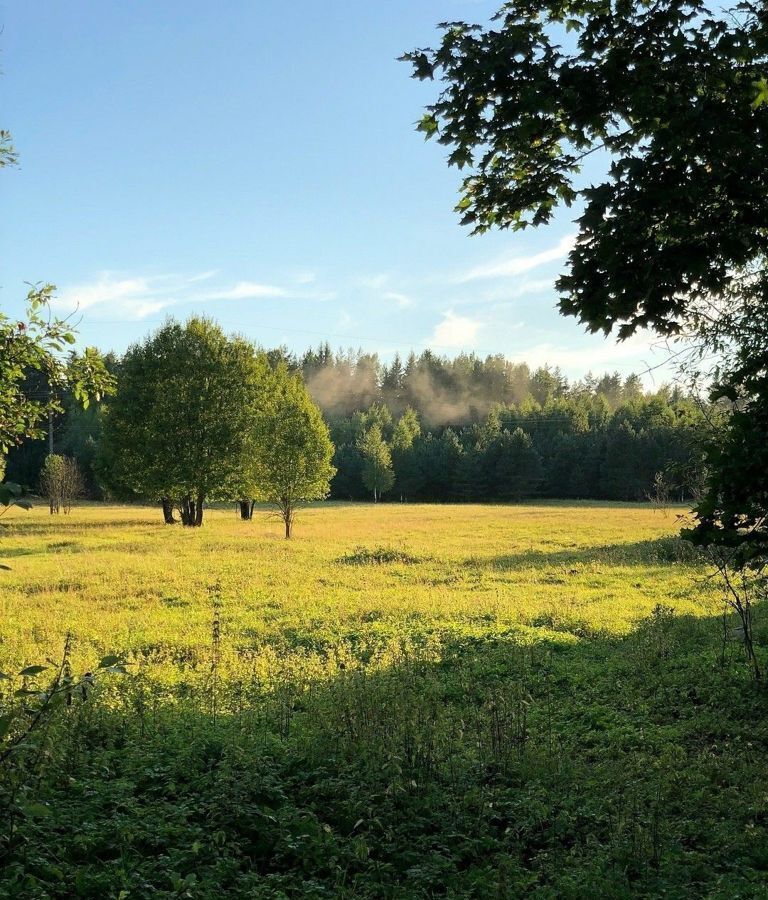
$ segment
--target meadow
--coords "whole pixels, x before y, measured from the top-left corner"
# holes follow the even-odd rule
[[[697,554],[676,536],[683,508],[663,511],[642,504],[552,503],[517,505],[319,504],[302,511],[290,542],[262,509],[247,523],[231,509],[209,509],[203,529],[164,527],[158,509],[94,504],[54,518],[43,508],[10,511],[0,527],[0,634],[0,694],[10,742],[24,732],[57,665],[77,680],[106,657],[113,662],[84,681],[0,762],[0,897],[491,897],[768,896],[768,706],[764,690],[750,680],[733,621],[722,615],[722,592]],[[760,608],[755,629],[760,654],[768,639]]]

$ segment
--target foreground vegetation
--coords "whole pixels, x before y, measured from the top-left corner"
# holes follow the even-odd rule
[[[689,549],[673,536],[677,518],[639,505],[551,505],[506,507],[326,506],[308,509],[293,543],[258,511],[253,522],[242,522],[232,510],[212,510],[202,531],[162,527],[154,509],[92,506],[56,522],[41,511],[11,511],[2,530],[2,554],[13,570],[2,573],[0,671],[59,660],[69,632],[73,679],[114,655],[125,661],[128,674],[101,673],[86,682],[1,763],[0,897],[534,897],[763,896],[768,859],[767,700],[746,674],[741,647],[722,626],[718,593]],[[1,683],[4,710],[40,703],[33,695],[13,699],[13,690],[46,686],[54,667]],[[19,713],[5,743],[30,719]],[[767,636],[758,615],[760,653]]]

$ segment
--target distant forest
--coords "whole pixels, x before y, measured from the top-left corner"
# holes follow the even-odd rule
[[[483,358],[471,353],[447,359],[428,350],[383,364],[378,355],[357,351],[335,352],[327,343],[298,357],[281,348],[266,353],[272,363],[284,362],[293,370],[299,370],[328,423],[335,448],[332,499],[369,499],[372,493],[365,483],[365,438],[373,430],[393,472],[382,498],[386,500],[465,501],[515,500],[535,497],[640,501],[660,491],[680,501],[694,495],[700,480],[699,449],[708,411],[676,387],[646,392],[638,375],[605,374],[570,383],[557,368],[543,367],[534,370],[498,355]],[[64,396],[64,412],[52,421],[54,451],[77,459],[91,498],[104,496],[97,469],[101,411],[97,405],[84,410]],[[9,453],[7,477],[36,489],[49,445],[47,441],[27,442]],[[106,362],[120,380],[120,359],[111,354]],[[48,389],[43,383],[29,387],[42,395]]]

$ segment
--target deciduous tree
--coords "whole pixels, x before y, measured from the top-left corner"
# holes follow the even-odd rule
[[[362,476],[364,484],[373,495],[374,502],[378,502],[382,495],[391,489],[395,480],[390,449],[383,438],[380,424],[372,424],[361,437],[358,444],[363,460]]]
[[[99,466],[104,481],[115,491],[163,501],[165,521],[173,520],[168,501],[176,501],[184,526],[201,526],[205,499],[232,499],[243,496],[254,451],[253,422],[265,404],[264,388],[270,371],[265,358],[243,339],[227,337],[210,319],[193,318],[184,324],[170,321],[141,344],[131,346],[122,363],[117,394],[105,414]]]
[[[463,223],[480,233],[494,227],[518,229],[549,223],[560,206],[578,205],[577,233],[559,284],[561,310],[589,328],[625,338],[646,327],[666,336],[690,335],[705,353],[719,353],[722,365],[713,372],[717,394],[729,397],[739,410],[722,436],[710,441],[708,488],[694,536],[702,543],[742,543],[753,560],[767,558],[768,466],[761,463],[767,442],[768,294],[768,6],[755,0],[726,4],[696,0],[546,0],[505,2],[489,28],[455,21],[444,25],[440,46],[405,54],[417,78],[441,80],[442,90],[417,127],[450,149],[449,164],[468,169],[457,208]],[[590,158],[589,178],[581,171]]]
[[[252,424],[256,435],[255,455],[251,467],[255,495],[274,506],[283,521],[286,539],[291,537],[297,509],[302,503],[325,498],[328,494],[331,479],[336,471],[331,462],[334,451],[327,427],[318,408],[312,401],[300,376],[289,373],[284,366],[280,366],[271,375],[267,404]]]

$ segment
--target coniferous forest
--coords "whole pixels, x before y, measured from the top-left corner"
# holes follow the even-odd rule
[[[645,390],[639,375],[622,376],[617,372],[570,381],[555,367],[530,368],[498,356],[461,355],[450,359],[426,350],[403,361],[398,354],[387,364],[374,353],[333,351],[326,343],[297,357],[281,348],[266,353],[273,366],[282,363],[301,375],[327,421],[335,449],[330,498],[341,500],[373,499],[370,470],[378,441],[378,465],[387,475],[376,498],[403,501],[512,501],[538,497],[568,499],[645,500],[661,491],[671,499],[685,500],[697,494],[701,473],[697,462],[703,429],[714,411],[676,386]],[[54,450],[76,460],[91,498],[142,499],[116,489],[99,469],[101,406],[85,409],[65,396],[62,413],[53,418]],[[25,443],[8,456],[8,477],[36,489],[49,447],[48,437]],[[121,359],[109,354],[105,361],[120,382]]]

